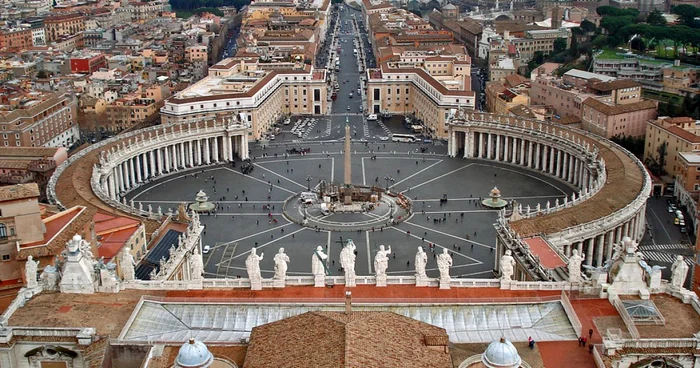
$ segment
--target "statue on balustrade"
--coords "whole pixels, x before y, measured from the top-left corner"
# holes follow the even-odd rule
[[[355,253],[356,247],[354,243],[351,239],[348,239],[346,244],[343,248],[340,253],[340,264],[344,271],[346,278],[355,278],[355,263],[356,257]]]
[[[422,246],[419,246],[415,258],[415,269],[416,273],[415,275],[417,279],[422,278],[427,278],[426,271],[427,259],[427,255],[424,251]]]
[[[449,270],[453,263],[452,256],[448,252],[448,248],[443,248],[443,253],[437,256],[437,263],[440,274],[440,280],[450,280]]]
[[[274,279],[279,280],[286,280],[286,274],[288,266],[287,263],[290,262],[289,256],[285,254],[283,247],[280,247],[278,253],[273,257],[274,265],[275,272]]]
[[[190,280],[199,280],[203,279],[203,261],[202,256],[199,251],[199,247],[195,246],[192,253],[189,258],[190,276]]]
[[[569,258],[568,265],[569,278],[569,282],[573,283],[577,283],[581,281],[581,263],[585,260],[585,256],[578,255],[578,249],[573,249],[572,254]]]
[[[380,245],[380,248],[375,257],[374,263],[375,271],[377,276],[382,276],[386,275],[386,271],[388,267],[388,262],[389,258],[388,255],[391,254],[391,245],[386,250],[384,245]]]
[[[264,258],[264,253],[262,253],[258,256],[256,253],[256,249],[257,248],[253,247],[250,253],[245,262],[247,272],[250,280],[261,280],[261,271],[259,265],[260,261]]]
[[[122,251],[119,263],[121,269],[123,280],[126,282],[130,282],[135,280],[135,268],[136,264],[134,259],[131,253],[131,248],[127,246]]]
[[[500,268],[501,280],[511,281],[514,273],[515,267],[515,261],[511,254],[511,250],[506,250],[504,254],[500,260]]]
[[[25,270],[26,286],[28,289],[32,289],[38,287],[37,277],[37,273],[39,261],[34,261],[31,255],[27,257],[27,260],[25,266]]]
[[[322,246],[318,246],[315,250],[312,256],[312,274],[315,276],[325,276],[326,274],[325,267],[324,263],[328,256],[323,252]]]
[[[675,261],[671,267],[671,286],[675,289],[682,289],[686,279],[689,268],[682,255],[678,255]]]

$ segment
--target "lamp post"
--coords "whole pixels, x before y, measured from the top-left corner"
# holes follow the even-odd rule
[[[310,183],[312,179],[311,175],[306,177],[307,185],[307,190],[310,191]]]
[[[386,182],[386,190],[390,189],[389,188],[389,181],[394,180],[393,178],[388,175],[387,174],[384,178],[384,179]]]

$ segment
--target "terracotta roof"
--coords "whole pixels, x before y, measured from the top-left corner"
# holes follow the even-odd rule
[[[8,186],[0,187],[0,201],[9,201],[35,197],[40,197],[40,192],[37,183],[29,183],[27,184],[19,184]]]
[[[52,157],[55,155],[58,150],[62,149],[62,147],[0,147],[0,157],[33,157],[37,158]]]
[[[509,109],[509,112],[514,115],[518,117],[536,119],[536,115],[532,112],[530,108],[524,105],[520,104]]]
[[[583,104],[608,116],[621,114],[643,110],[652,109],[656,109],[656,103],[651,100],[643,100],[638,102],[627,104],[623,104],[609,105],[598,100],[594,98],[587,98]]]
[[[265,325],[253,328],[244,368],[271,367],[313,367],[317,368],[360,367],[451,367],[451,358],[445,349],[435,349],[428,346],[448,346],[449,338],[444,329],[390,312],[352,312],[348,314],[341,312],[309,312]]]
[[[675,125],[666,126],[656,121],[651,121],[651,124],[655,125],[661,129],[666,131],[677,136],[682,139],[691,143],[700,143],[700,136],[697,135],[683,129]]]
[[[641,84],[637,82],[630,79],[618,79],[613,81],[601,82],[592,83],[591,88],[601,91],[611,91],[626,88],[641,87]]]
[[[470,96],[474,96],[476,94],[472,91],[468,90],[450,90],[440,83],[428,73],[424,70],[419,68],[390,68],[386,63],[381,66],[382,73],[414,73],[419,75],[425,81],[444,95]],[[470,86],[466,87],[470,89]]]
[[[513,74],[506,76],[505,80],[507,85],[512,88],[517,86],[521,84],[530,82],[530,80],[518,74]]]
[[[42,241],[27,244],[23,244],[20,248],[16,258],[18,260],[24,260],[30,255],[36,259],[43,257],[52,257],[61,253],[67,243],[74,235],[82,233],[86,225],[91,221],[93,213],[88,208],[82,207],[74,207],[63,212],[55,217],[44,220],[46,231]]]

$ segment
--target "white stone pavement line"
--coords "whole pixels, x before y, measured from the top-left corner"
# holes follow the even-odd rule
[[[277,200],[278,201],[214,201],[220,204],[233,204],[244,203],[242,204],[249,203],[256,204],[260,203],[265,204],[280,204],[285,202]],[[168,204],[172,203],[179,204],[183,202],[182,200],[176,200],[172,201],[164,200],[146,200],[142,201],[133,201],[136,203],[142,203],[146,204],[149,203]]]
[[[260,250],[268,245],[272,244],[302,231],[308,230],[308,228],[301,228],[297,230],[278,237],[273,239],[268,242],[258,245],[256,249],[259,251]],[[250,253],[250,250],[249,250],[242,253],[231,258],[231,260],[240,258],[241,257]],[[281,227],[282,227],[293,224],[294,223],[289,223]]]
[[[468,256],[462,253],[455,251],[448,247],[443,246],[435,242],[425,238],[425,243],[429,242],[436,246],[436,247],[443,248],[447,249],[451,251],[455,254],[464,257],[476,263],[470,264],[471,265],[483,264],[483,262],[474,258]],[[388,228],[402,233],[406,235],[405,231],[392,226]],[[417,239],[421,239],[421,237],[412,232],[409,236]],[[432,230],[435,232],[445,235],[450,235],[448,234],[442,233],[438,231]],[[435,253],[438,254],[440,253]]]
[[[478,163],[473,164],[475,165],[487,167],[488,167],[505,171],[507,171],[526,176],[541,182],[556,189],[558,191],[562,193],[562,195],[566,196],[568,194],[562,190],[558,187],[543,179],[533,175],[527,173],[512,169],[501,167],[490,165]]]
[[[229,243],[237,243],[241,241],[249,239],[272,231],[281,229],[281,228],[289,226],[293,224],[295,224],[291,222],[285,224],[255,233],[247,236],[230,241]],[[224,260],[219,260],[221,261],[215,265],[218,265],[224,262]]]
[[[364,161],[366,157],[362,157],[361,159],[362,175],[362,181],[363,185],[366,185],[366,180],[365,165]]]
[[[286,177],[267,168],[255,162],[254,166],[256,166],[268,172],[280,177],[286,181],[287,181],[303,188],[307,188],[305,186]],[[286,190],[290,193],[294,193],[294,192]]]
[[[649,207],[648,205],[648,209],[656,219],[658,222],[663,231],[666,235],[667,237],[669,242],[673,240],[670,239],[672,239],[666,228],[663,223],[659,217],[650,205]],[[656,243],[655,239],[653,239],[652,237],[652,241],[655,245]]]
[[[269,184],[265,181],[261,179],[259,179],[250,175],[245,175],[234,170],[229,168],[224,168],[224,169],[234,173],[241,176],[257,181],[264,184],[264,185],[268,186],[271,184]],[[291,191],[285,188],[272,184],[272,186],[281,190],[287,192],[291,194],[296,194],[296,192]],[[269,172],[273,173],[277,175],[277,174],[271,171]]]
[[[466,165],[446,173],[426,181],[418,184],[412,187],[412,189],[414,189],[442,178],[449,175],[467,168],[475,164],[471,163]]]
[[[464,210],[444,211],[429,211],[421,212],[421,214],[435,214],[464,213],[491,213],[500,211],[496,209],[493,209],[489,210]]]
[[[412,174],[402,180],[399,181],[391,185],[390,188],[391,188],[395,187],[421,173],[432,168],[433,167],[441,163],[444,160],[438,160],[438,161],[430,165],[419,171]]]
[[[268,213],[244,213],[224,212],[218,212],[216,213],[220,216],[230,216],[228,215],[237,216],[268,216]],[[281,213],[270,213],[274,216],[282,216],[285,214]]]
[[[471,243],[490,249],[495,249],[495,247],[492,247],[488,245],[470,240],[450,234],[439,231],[432,228],[429,228],[412,222],[406,221],[403,222],[423,229],[432,231],[442,235],[456,239],[458,239],[465,242]]]
[[[563,195],[551,195],[547,196],[525,196],[507,197],[503,197],[509,199],[530,199],[553,198],[561,198],[566,197]],[[468,198],[449,198],[448,201],[478,201],[480,197],[470,197]],[[423,199],[417,200],[424,202],[438,202],[442,199],[438,198],[433,199]]]
[[[159,186],[184,177],[191,176],[193,172],[198,168],[196,166],[195,168],[185,169],[189,171],[179,175],[169,177],[168,179],[161,181],[154,179],[157,182],[151,186],[138,188],[142,190],[130,199],[134,201],[141,195]],[[206,172],[211,171],[220,170],[224,167],[216,167],[203,170]],[[202,173],[199,170],[198,173]],[[178,202],[179,203],[182,201]]]
[[[640,245],[639,248],[641,250],[649,250],[670,249],[686,249],[690,250],[693,248],[688,244],[674,243],[676,244],[662,244],[644,245]]]

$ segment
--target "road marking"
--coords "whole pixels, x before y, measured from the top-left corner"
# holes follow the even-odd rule
[[[405,181],[410,179],[415,176],[431,168],[436,165],[440,164],[442,161],[443,160],[438,160],[438,161],[419,171],[392,185],[390,186],[393,187],[397,186],[400,184]]]
[[[238,175],[257,181],[266,185],[271,185],[261,179],[248,175],[245,175],[229,168],[224,168],[224,169],[232,172]],[[279,189],[287,192],[291,194],[296,194],[296,192],[291,191],[285,188],[280,187],[276,185],[272,184],[272,186]]]
[[[366,185],[366,180],[365,165],[364,163],[365,157],[363,157],[361,158],[362,172],[362,181],[363,185]]]
[[[261,165],[257,163],[255,163],[254,166],[256,166],[268,172],[280,177],[285,180],[291,183],[295,184],[300,187],[305,188],[304,186],[299,183],[296,182],[269,169],[268,169]],[[289,191],[291,193],[295,193],[290,191]]]
[[[464,166],[446,173],[419,184],[412,187],[412,189],[413,189],[417,188],[446,176],[450,175],[454,173],[463,170],[473,165],[475,165],[470,163]]]
[[[326,246],[327,253],[326,266],[329,271],[330,269],[329,261],[330,263],[331,261],[331,231],[327,231],[327,248]]]
[[[546,184],[554,188],[563,194],[563,195],[567,195],[566,192],[565,192],[558,187],[549,182],[548,182],[543,179],[530,174],[525,173],[520,171],[507,168],[484,164],[479,163],[475,163],[475,165],[476,165],[498,169],[511,172],[529,177],[536,180]]]
[[[370,242],[369,231],[367,231],[365,232],[366,236],[366,240],[367,256],[368,269],[370,274],[374,274],[374,272],[372,268],[371,255]]]
[[[258,245],[256,249],[259,250],[265,247],[278,241],[293,235],[302,231],[307,230],[307,228],[302,228],[292,232],[276,238],[260,245]],[[249,250],[233,257],[232,259],[236,259],[241,257],[251,252]],[[294,223],[287,223],[289,224],[272,229],[272,230],[293,224]]]
[[[482,243],[477,242],[450,234],[442,232],[441,231],[426,227],[417,224],[412,222],[407,221],[403,222],[412,225],[418,227],[422,229],[429,230],[436,233],[462,241],[469,243],[473,243],[473,244],[481,246],[488,249],[495,249],[495,247],[492,247]],[[415,234],[411,234],[412,236]],[[398,230],[401,231],[403,230]]]
[[[331,158],[331,177],[330,182],[333,183],[334,181],[334,171],[335,173],[334,164],[334,158]]]
[[[662,228],[667,237],[669,242],[672,241],[670,235],[666,229],[666,228],[661,220],[651,206],[648,207],[648,208],[659,223],[661,228]]]
[[[179,175],[173,175],[173,176],[161,181],[160,178],[154,178],[153,180],[158,181],[151,186],[142,189],[142,191],[132,197],[131,200],[135,200],[141,195],[159,186],[170,182],[179,179],[192,175],[192,173],[202,173],[196,168],[191,168]],[[204,169],[205,172],[223,169],[225,167],[212,167],[214,168]]]

